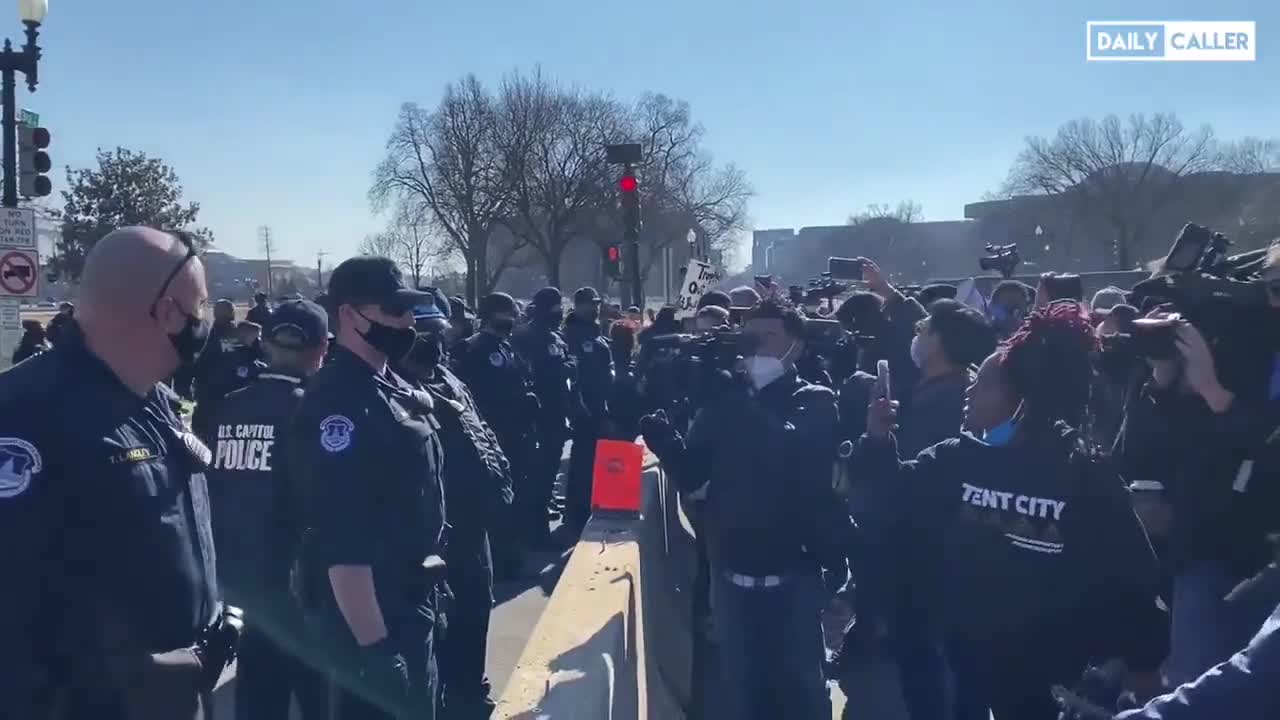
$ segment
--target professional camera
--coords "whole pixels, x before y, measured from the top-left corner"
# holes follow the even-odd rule
[[[985,272],[996,271],[1006,278],[1012,277],[1021,260],[1016,242],[1011,244],[1003,245],[986,244],[985,248],[987,255],[979,259],[979,268]]]
[[[649,398],[657,408],[672,409],[678,404],[686,401],[696,408],[705,398],[705,389],[712,384],[711,375],[722,372],[734,373],[737,359],[747,355],[752,351],[751,337],[736,329],[722,328],[698,335],[672,334],[653,337],[645,341],[645,361],[638,369],[647,388],[653,388],[658,396]]]
[[[1232,242],[1225,236],[1189,222],[1182,229],[1156,275],[1137,284],[1130,294],[1130,305],[1146,310],[1164,305],[1176,313],[1172,319],[1190,322],[1206,338],[1213,350],[1220,377],[1251,377],[1257,374],[1254,367],[1265,360],[1268,364],[1276,339],[1263,330],[1272,326],[1265,284],[1256,277],[1265,259],[1265,249],[1231,256],[1226,254]],[[1120,334],[1103,339],[1103,350],[1154,359],[1177,358],[1175,338],[1177,322],[1136,320],[1130,323],[1121,323]]]
[[[1266,287],[1257,278],[1266,254],[1265,248],[1228,257],[1227,250],[1232,243],[1225,235],[1188,222],[1180,232],[1162,263],[1162,270],[1150,279],[1138,283],[1133,290],[1136,306],[1149,299],[1163,300],[1183,309],[1217,303],[1249,307],[1264,307],[1267,303]]]

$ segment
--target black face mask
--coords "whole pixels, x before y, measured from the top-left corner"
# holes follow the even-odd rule
[[[513,318],[501,317],[493,318],[489,321],[489,326],[497,336],[504,338],[510,337],[515,327],[515,321]]]
[[[536,321],[542,326],[552,328],[558,328],[563,322],[563,311],[559,310],[552,310],[540,313],[535,316]]]
[[[186,324],[179,332],[168,337],[178,356],[180,366],[188,366],[195,363],[204,349],[208,340],[210,332],[210,324],[207,320],[187,314]]]
[[[390,360],[398,362],[408,355],[413,348],[416,341],[416,333],[413,327],[401,328],[395,328],[375,321],[361,314],[370,324],[369,329],[358,334],[372,347],[387,356]]]
[[[410,358],[413,363],[422,367],[432,369],[445,364],[447,359],[443,339],[440,335],[433,334],[429,335],[420,334],[413,348]]]

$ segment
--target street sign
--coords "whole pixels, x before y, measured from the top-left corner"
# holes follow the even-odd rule
[[[20,248],[0,248],[0,297],[34,297],[38,295],[39,265],[38,253],[34,249]]]
[[[0,297],[0,367],[8,367],[14,352],[17,348],[24,333],[21,325],[20,310],[22,299],[15,297]]]
[[[29,127],[38,127],[39,125],[40,118],[39,114],[24,108],[19,110],[19,123],[26,125]]]
[[[2,208],[0,212],[0,252],[5,248],[29,248],[34,250],[37,246],[36,224],[34,210],[27,208]]]

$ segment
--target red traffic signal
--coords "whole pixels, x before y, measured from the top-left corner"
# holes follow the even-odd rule
[[[623,193],[636,193],[638,190],[638,182],[635,176],[625,175],[620,179],[619,184],[620,191]]]
[[[616,246],[609,246],[607,250],[607,258],[609,262],[617,263],[621,261],[621,251],[619,247],[615,245]]]
[[[615,280],[622,280],[622,253],[620,245],[610,245],[606,247],[604,269],[607,276]]]

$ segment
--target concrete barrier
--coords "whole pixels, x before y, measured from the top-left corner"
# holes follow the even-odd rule
[[[668,493],[665,478],[652,455],[647,455],[643,473],[643,496],[640,516],[596,515],[591,518],[500,699],[495,717],[513,720],[539,720],[555,718],[608,718],[612,720],[684,717],[690,694],[691,643],[690,620],[692,607],[689,591],[693,576],[692,538],[680,520],[674,492]]]

